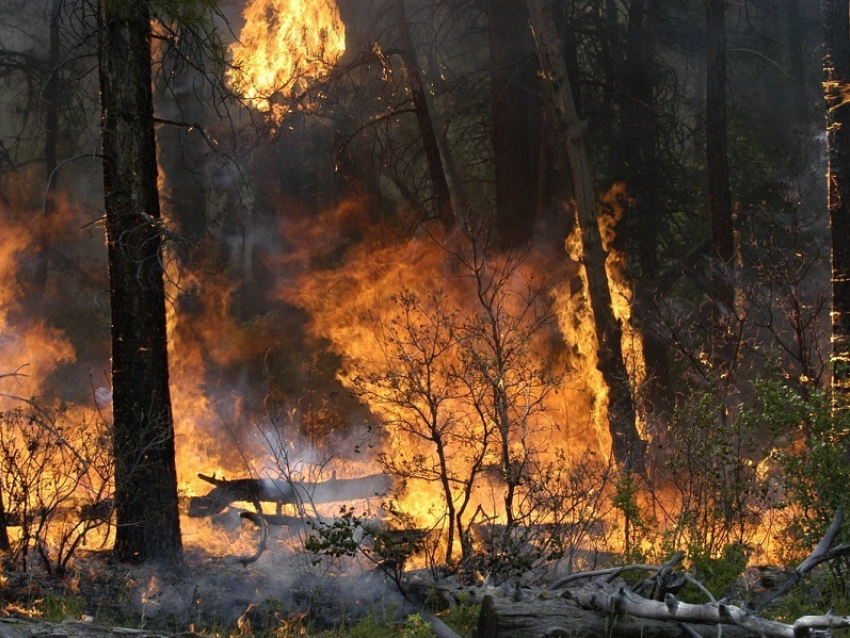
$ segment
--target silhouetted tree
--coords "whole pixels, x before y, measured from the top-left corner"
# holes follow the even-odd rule
[[[542,75],[545,79],[544,99],[549,101],[552,113],[556,115],[553,138],[565,146],[575,193],[576,214],[581,234],[583,259],[588,285],[588,295],[593,314],[595,331],[598,343],[597,366],[604,379],[609,391],[608,418],[614,458],[627,472],[644,470],[644,444],[637,430],[634,401],[622,349],[622,327],[614,314],[611,293],[605,265],[607,255],[603,247],[598,223],[596,195],[583,136],[585,125],[580,121],[573,98],[564,60],[561,42],[549,6],[542,0],[526,0]]]
[[[151,1],[129,2],[102,0],[99,7],[98,52],[101,92],[103,162],[112,326],[113,435],[115,462],[116,555],[122,560],[179,563],[182,558],[177,493],[173,423],[169,385],[162,247],[164,227],[160,218],[151,74]]]
[[[824,52],[823,67],[826,104],[826,128],[828,152],[828,198],[832,243],[832,385],[834,390],[845,394],[850,388],[850,240],[850,156],[850,102],[847,98],[847,88],[850,84],[850,3],[846,0],[822,0]]]
[[[727,332],[729,320],[733,313],[735,292],[733,271],[734,261],[733,215],[727,153],[728,141],[726,95],[726,0],[705,0],[706,16],[706,161],[712,241],[711,257],[712,299],[714,306],[714,323],[713,364],[725,368],[730,365],[731,350],[727,347]]]

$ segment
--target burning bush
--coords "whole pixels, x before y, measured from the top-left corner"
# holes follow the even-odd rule
[[[48,406],[34,399],[23,406],[0,414],[0,468],[5,506],[5,528],[12,531],[11,545],[12,559],[25,571],[31,569],[33,552],[40,559],[45,570],[51,574],[65,574],[76,550],[85,544],[104,546],[108,540],[112,509],[112,482],[113,468],[110,441],[105,422],[96,414],[84,414],[70,410],[67,405]]]

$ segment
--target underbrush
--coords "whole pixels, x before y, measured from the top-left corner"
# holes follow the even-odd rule
[[[202,582],[220,581],[223,590],[244,591],[248,600],[251,596],[250,583],[255,574],[233,572],[207,561],[208,572],[200,575],[187,572],[174,577],[194,596],[189,608],[178,614],[149,612],[147,603],[157,604],[156,595],[150,593],[152,582],[166,585],[169,575],[150,576],[156,570],[133,570],[111,560],[106,552],[82,557],[77,570],[61,578],[31,569],[25,573],[6,569],[0,589],[0,615],[50,623],[73,621],[91,622],[99,626],[139,629],[154,632],[181,634],[188,632],[216,638],[411,638],[429,638],[434,635],[427,616],[432,614],[453,629],[461,636],[470,636],[478,617],[480,606],[461,600],[452,606],[424,603],[420,612],[414,607],[389,600],[373,602],[364,607],[353,606],[334,615],[321,601],[286,602],[270,597],[260,602],[241,603],[241,614],[233,613],[234,607],[221,607],[220,599],[208,600],[192,579]]]

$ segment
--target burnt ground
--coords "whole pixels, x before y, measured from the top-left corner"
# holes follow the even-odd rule
[[[359,565],[319,562],[312,555],[276,554],[272,549],[254,564],[243,567],[235,556],[212,556],[199,548],[185,551],[184,564],[178,568],[166,568],[153,564],[133,566],[116,562],[107,551],[81,554],[75,561],[73,569],[65,577],[49,576],[35,568],[27,572],[7,570],[0,594],[5,616],[35,616],[54,621],[92,619],[100,625],[155,629],[171,632],[229,633],[249,625],[253,634],[280,627],[281,622],[293,619],[316,628],[331,628],[357,621],[379,607],[399,617],[416,612],[418,607],[401,596],[397,586],[379,569],[361,569]]]

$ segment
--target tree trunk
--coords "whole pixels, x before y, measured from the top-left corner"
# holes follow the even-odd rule
[[[787,26],[788,60],[787,69],[788,79],[787,86],[789,91],[787,98],[791,108],[791,119],[793,130],[801,136],[805,136],[809,130],[809,122],[808,93],[806,80],[805,63],[806,48],[805,37],[805,30],[801,8],[800,0],[787,0]]]
[[[542,111],[538,87],[537,69],[531,36],[527,28],[528,16],[524,6],[514,0],[492,0],[485,3],[489,21],[490,71],[490,90],[492,109],[492,135],[494,155],[496,210],[496,223],[501,248],[513,248],[523,246],[532,240],[539,205],[540,151]]]
[[[575,190],[577,218],[582,237],[583,259],[598,342],[598,368],[609,390],[608,418],[614,458],[626,471],[643,470],[645,447],[637,430],[633,399],[622,351],[622,328],[614,314],[605,264],[607,255],[603,247],[598,224],[596,199],[584,141],[585,124],[579,120],[573,100],[559,37],[546,0],[526,0],[541,69],[544,77],[544,99],[549,100],[557,117],[555,124],[558,137],[566,147],[570,170]]]
[[[191,498],[189,502],[189,516],[194,517],[212,516],[221,512],[233,502],[249,502],[258,506],[263,502],[297,506],[359,500],[386,496],[393,487],[392,479],[389,475],[378,474],[346,479],[331,479],[319,482],[264,478],[260,479],[218,479],[200,474],[199,478],[215,486],[208,494]]]
[[[53,226],[52,219],[55,209],[57,187],[55,173],[58,163],[57,157],[59,110],[59,103],[60,35],[60,17],[63,0],[52,0],[49,27],[49,48],[45,80],[42,96],[44,107],[44,118],[45,188],[43,214],[44,218],[39,226],[39,257],[33,283],[33,289],[38,304],[43,304],[48,278]]]
[[[626,205],[624,219],[636,244],[635,259],[631,261],[637,268],[643,281],[652,281],[660,275],[658,253],[665,206],[661,202],[659,187],[662,182],[660,158],[658,152],[658,127],[655,96],[656,80],[656,27],[658,0],[631,0],[628,13],[626,57],[621,75],[620,121],[620,139],[616,146],[619,156],[615,179],[625,182],[630,198]],[[667,343],[656,330],[658,312],[654,297],[659,292],[651,286],[635,286],[635,311],[640,308],[642,312],[635,312],[643,343],[647,378],[644,394],[655,415],[664,419],[672,410]]]
[[[712,297],[714,313],[713,324],[714,345],[712,361],[718,371],[727,371],[732,364],[728,333],[729,322],[734,312],[734,251],[733,216],[727,155],[726,70],[726,0],[705,0],[707,57],[706,62],[706,157],[707,166],[712,243],[711,264]]]
[[[392,6],[395,16],[396,25],[401,42],[400,52],[405,70],[426,158],[438,215],[444,229],[449,232],[454,224],[455,219],[450,192],[444,170],[438,143],[431,116],[427,98],[405,12],[403,0],[393,0]]]
[[[830,218],[832,245],[831,277],[833,301],[832,316],[832,390],[845,396],[850,388],[850,241],[850,132],[850,104],[847,100],[847,89],[850,84],[850,24],[848,20],[849,0],[822,0],[824,46],[823,72],[826,104],[826,127],[828,154],[828,206]]]
[[[115,0],[100,1],[99,52],[104,180],[112,328],[113,430],[115,465],[116,556],[121,560],[142,561],[156,560],[172,564],[181,562],[182,551],[179,524],[173,426],[169,388],[165,304],[161,244],[161,236],[151,82],[150,9],[148,0],[126,3]]]

